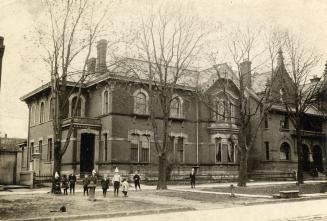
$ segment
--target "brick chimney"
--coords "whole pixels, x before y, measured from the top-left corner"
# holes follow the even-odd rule
[[[250,88],[252,88],[251,70],[251,62],[247,60],[244,60],[240,65],[240,72],[243,83],[244,86]]]
[[[101,72],[106,71],[106,59],[107,47],[108,43],[107,40],[103,39],[99,41],[97,45],[97,70]]]
[[[2,60],[5,48],[4,43],[3,45],[4,39],[1,35],[0,37],[0,89],[1,87],[1,82],[2,66]]]

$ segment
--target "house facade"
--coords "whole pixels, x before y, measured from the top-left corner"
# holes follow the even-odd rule
[[[73,130],[68,147],[65,152],[62,159],[62,173],[68,173],[74,172],[78,174],[89,173],[94,169],[101,174],[111,174],[117,166],[126,175],[138,170],[146,176],[156,176],[158,163],[158,155],[155,147],[152,127],[149,114],[149,93],[143,83],[113,73],[105,72],[82,85],[80,100],[76,102],[78,96],[74,81],[67,84],[73,93],[67,94],[68,100],[67,107],[62,109],[65,119],[62,125],[62,145],[71,125]],[[174,174],[187,174],[192,167],[198,167],[198,171],[203,174],[236,176],[238,169],[238,157],[237,144],[238,134],[237,111],[238,87],[235,80],[236,76],[228,65],[223,64],[218,67],[220,72],[225,74],[223,79],[217,79],[212,70],[206,69],[206,78],[202,84],[206,92],[214,101],[214,111],[210,108],[197,96],[195,88],[191,86],[180,85],[176,87],[172,102],[169,123],[169,139],[171,151],[168,161]],[[292,127],[286,121],[285,113],[277,108],[272,110],[258,133],[253,150],[250,152],[251,170],[294,170],[296,166],[296,151]],[[20,98],[29,106],[28,152],[27,161],[32,169],[38,174],[48,175],[53,173],[53,161],[54,147],[50,92],[51,86],[49,82]],[[321,131],[311,136],[308,135],[306,143],[313,150],[319,144],[321,165],[325,165],[325,138],[322,134],[326,132],[326,121],[321,121]],[[156,109],[159,134],[162,127],[161,107],[158,101]],[[245,73],[249,73],[251,63],[246,61],[242,64]],[[105,61],[105,53],[99,51],[97,61]],[[105,63],[99,62],[96,67],[105,67]],[[308,149],[308,156],[316,157]],[[249,85],[252,94],[256,94],[255,90]],[[102,50],[106,48],[98,45],[98,50]],[[285,126],[280,128],[282,118]],[[76,115],[72,116],[76,105]],[[320,115],[313,118],[321,119]],[[106,44],[102,41],[98,44]],[[224,84],[224,90],[220,85]],[[251,74],[249,80],[251,84]]]

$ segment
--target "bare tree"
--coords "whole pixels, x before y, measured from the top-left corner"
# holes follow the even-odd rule
[[[99,8],[103,9],[103,6],[92,0],[75,0],[59,1],[45,0],[46,17],[49,19],[48,25],[42,26],[38,29],[39,39],[39,44],[45,49],[46,53],[44,60],[49,67],[51,79],[51,106],[54,146],[54,166],[53,173],[61,171],[61,159],[68,147],[73,130],[73,119],[76,115],[83,84],[93,73],[87,71],[87,64],[97,37],[102,33],[104,26],[102,23],[106,13],[106,9],[99,11]],[[67,108],[69,96],[77,90],[78,91],[76,100],[73,106],[71,122],[67,137],[62,137],[62,124],[65,117],[65,111]],[[68,82],[70,78],[74,83],[68,87]],[[61,140],[65,140],[62,146]]]
[[[280,50],[280,63],[288,73],[287,77],[280,79],[281,85],[278,98],[280,103],[283,105],[295,129],[296,137],[296,144],[298,160],[298,168],[297,177],[298,183],[303,183],[303,156],[302,147],[304,124],[308,112],[314,109],[319,111],[318,101],[321,91],[324,86],[320,80],[310,82],[310,79],[316,70],[321,58],[322,57],[315,52],[314,48],[310,48],[306,46],[305,42],[295,35],[288,32],[283,33],[283,39],[284,57]]]
[[[175,9],[164,7],[154,11],[150,16],[142,18],[140,22],[141,26],[136,32],[135,38],[132,44],[140,61],[125,59],[120,60],[121,65],[131,74],[138,79],[145,80],[142,86],[149,92],[149,116],[153,133],[154,143],[158,157],[158,178],[157,189],[166,189],[167,159],[170,153],[169,142],[170,129],[169,125],[171,109],[174,94],[180,85],[184,85],[194,72],[189,70],[201,48],[205,36],[204,32],[198,31],[202,29],[196,16],[189,16],[183,15],[180,8]],[[160,107],[160,113],[156,112],[159,105]]]

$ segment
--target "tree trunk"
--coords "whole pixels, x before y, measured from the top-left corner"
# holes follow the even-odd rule
[[[53,173],[52,175],[53,179],[51,192],[54,193],[54,189],[55,181],[54,176],[55,178],[55,174],[57,171],[60,175],[61,167],[61,141],[55,141],[54,144],[54,160]]]
[[[297,178],[298,184],[302,184],[304,183],[303,174],[303,161],[302,144],[302,140],[301,131],[298,129],[296,129],[296,142],[297,146],[298,160],[298,165]]]
[[[241,146],[239,152],[240,153],[239,156],[239,169],[238,182],[238,186],[240,186],[245,187],[247,182],[247,154],[248,154],[245,146]]]
[[[167,189],[166,177],[167,167],[167,158],[166,153],[163,153],[159,155],[159,159],[158,172],[159,172],[158,177],[157,189]]]

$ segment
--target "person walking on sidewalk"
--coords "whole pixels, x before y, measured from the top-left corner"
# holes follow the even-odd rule
[[[139,176],[137,171],[135,171],[135,175],[133,177],[135,188],[136,192],[137,191],[137,187],[138,187],[140,191],[140,176]]]
[[[109,187],[109,179],[106,174],[105,176],[104,174],[104,176],[101,181],[101,185],[103,190],[103,197],[106,197],[107,190]]]
[[[73,194],[71,193],[75,194],[75,189],[76,177],[74,173],[73,171],[73,173],[69,175],[69,184],[70,194]]]
[[[86,174],[83,180],[83,193],[84,197],[86,192],[87,196],[88,196],[88,191],[89,179],[87,174]]]
[[[191,188],[195,188],[195,172],[193,167],[190,174]]]
[[[114,188],[114,196],[118,196],[121,179],[121,176],[119,174],[118,168],[116,167],[114,175],[112,179],[112,181]]]
[[[127,196],[129,185],[126,179],[123,179],[122,184],[122,191],[124,195],[124,197],[128,197]]]

